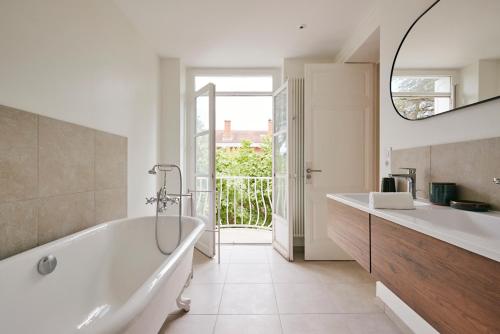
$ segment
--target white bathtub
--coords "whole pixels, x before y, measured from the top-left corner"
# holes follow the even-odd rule
[[[181,243],[170,256],[164,256],[158,251],[154,236],[154,217],[137,218],[117,220],[99,225],[0,261],[0,333],[12,334],[23,333],[51,334],[88,333],[127,333],[156,334],[169,313],[176,308],[175,301],[182,292],[191,275],[194,244],[202,234],[205,225],[197,218],[183,217],[183,237]],[[177,216],[160,217],[159,231],[161,248],[169,251],[175,247],[177,239]],[[39,275],[36,265],[41,257],[53,254],[59,261],[54,271],[47,275]]]

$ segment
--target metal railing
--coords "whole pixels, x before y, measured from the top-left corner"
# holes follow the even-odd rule
[[[217,218],[221,228],[236,227],[244,227],[266,229],[270,230],[272,221],[272,177],[230,176],[218,176],[216,181],[217,201]]]

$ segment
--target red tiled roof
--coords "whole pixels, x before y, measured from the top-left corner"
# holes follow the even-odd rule
[[[229,138],[223,138],[224,130],[216,130],[216,143],[231,144],[240,144],[244,140],[250,140],[253,144],[258,144],[262,143],[264,137],[268,136],[268,131],[241,131],[235,130],[231,131]]]

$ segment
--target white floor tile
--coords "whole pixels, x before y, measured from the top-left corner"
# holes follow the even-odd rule
[[[217,314],[218,312],[223,290],[223,284],[191,284],[186,290],[183,295],[186,297],[191,298],[191,308],[189,314]]]
[[[260,246],[254,245],[256,246],[234,246],[231,257],[230,263],[268,263],[269,261],[267,255],[267,251],[271,246]]]
[[[281,334],[282,332],[279,316],[275,315],[219,315],[215,327],[215,334],[236,334],[234,333],[243,334]]]
[[[158,334],[212,334],[215,326],[216,319],[216,315],[195,315],[183,314],[181,315],[172,315],[167,318],[167,320]]]
[[[318,275],[323,283],[329,284],[346,283],[370,283],[374,282],[373,278],[355,261],[315,261],[310,263],[311,267]]]
[[[332,314],[301,314],[297,315],[280,315],[282,325],[284,334],[352,334],[349,329],[348,323],[346,319],[338,315]]]
[[[330,299],[336,307],[336,311],[340,313],[380,313],[384,310],[376,303],[375,296],[375,283],[369,283],[367,284],[330,284],[326,285],[326,289],[330,297]]]
[[[224,283],[225,281],[228,268],[229,265],[224,263],[219,264],[215,263],[211,263],[207,264],[202,264],[196,265],[193,269],[193,277],[192,284],[205,283]]]
[[[351,315],[346,315],[346,319],[348,319],[348,325],[350,330],[352,334],[397,334],[401,333],[398,327],[384,314],[353,314]]]
[[[277,308],[273,285],[271,284],[226,284],[224,287],[221,304],[219,310],[219,314],[271,314],[277,314]]]
[[[226,283],[272,283],[271,272],[268,264],[247,264],[233,263],[228,265],[229,266],[226,278]]]
[[[297,314],[320,313],[337,313],[336,305],[332,303],[331,297],[323,284],[317,283],[295,284],[297,283],[287,284],[276,283],[275,286],[276,296],[278,307],[280,314]]]
[[[306,263],[302,262],[290,262],[286,263],[273,263],[270,265],[272,278],[274,283],[321,283],[320,278],[318,274]]]

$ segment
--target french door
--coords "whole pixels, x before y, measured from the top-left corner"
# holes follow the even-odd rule
[[[293,119],[290,115],[289,108],[289,99],[288,84],[286,83],[273,94],[273,193],[272,210],[273,226],[273,247],[284,257],[289,261],[293,261],[293,206],[291,193],[293,190],[293,185],[294,179],[290,170],[293,165],[293,151],[290,147],[293,126],[292,125]]]
[[[193,196],[193,215],[204,221],[205,225],[205,231],[195,246],[198,250],[209,257],[215,257],[215,251],[216,214],[215,165],[215,84],[208,84],[195,93],[194,114],[192,125],[192,145],[194,146],[191,170],[190,191]]]

